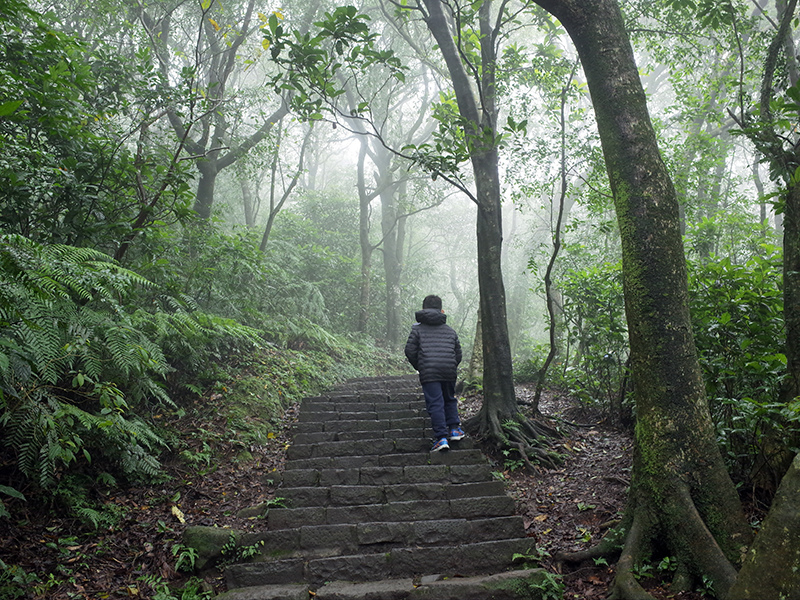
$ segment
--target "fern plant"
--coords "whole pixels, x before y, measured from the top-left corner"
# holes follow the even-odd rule
[[[171,403],[162,383],[169,367],[161,349],[141,328],[141,319],[125,311],[122,303],[135,287],[150,284],[134,272],[121,268],[105,255],[93,249],[57,245],[43,246],[19,235],[0,235],[0,435],[3,445],[14,455],[19,472],[43,489],[55,489],[64,471],[79,464],[118,471],[128,477],[154,476],[160,469],[156,456],[165,443],[137,412],[155,403]]]

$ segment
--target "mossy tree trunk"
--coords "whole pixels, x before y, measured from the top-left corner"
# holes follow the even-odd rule
[[[796,599],[800,597],[800,515],[798,509],[798,498],[800,498],[800,455],[797,455],[788,471],[781,481],[768,515],[748,553],[737,580],[726,600],[749,600],[755,598],[762,600]]]
[[[784,401],[791,401],[800,395],[800,185],[794,183],[785,191],[783,254],[783,283],[784,317],[786,332],[787,375],[784,392]],[[795,160],[800,167],[800,155]]]
[[[631,493],[624,523],[627,533],[617,569],[615,596],[632,600],[649,597],[633,576],[634,567],[659,555],[675,557],[678,567],[676,579],[683,587],[705,575],[720,596],[724,597],[736,579],[735,565],[750,536],[735,489],[729,477],[717,447],[692,334],[688,306],[687,274],[679,223],[679,209],[674,187],[662,160],[646,106],[646,100],[617,0],[536,0],[563,23],[578,50],[590,90],[615,203],[623,250],[624,289],[636,405],[636,428]]]
[[[745,112],[743,107],[739,116],[732,115],[752,143],[770,164],[772,173],[782,180],[783,218],[783,272],[784,318],[786,329],[787,376],[784,381],[783,400],[789,402],[800,395],[800,189],[795,176],[800,164],[800,148],[796,131],[787,132],[784,128],[785,114],[775,115],[773,103],[777,97],[783,95],[786,84],[793,86],[797,85],[800,71],[793,41],[798,0],[782,0],[775,3],[779,19],[778,27],[766,52],[762,76],[758,111]]]

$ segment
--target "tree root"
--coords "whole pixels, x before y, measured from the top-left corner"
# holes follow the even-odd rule
[[[560,456],[551,449],[551,440],[560,438],[561,434],[553,427],[542,422],[519,415],[513,420],[508,420],[502,424],[494,414],[486,423],[480,413],[465,422],[466,428],[478,436],[493,442],[497,450],[502,451],[510,450],[517,453],[528,471],[532,473],[536,473],[536,465],[550,469],[558,469],[563,461]]]
[[[655,600],[639,583],[634,576],[634,568],[645,547],[649,542],[644,534],[645,526],[641,512],[637,510],[634,514],[633,521],[626,537],[624,546],[616,567],[616,573],[610,600]]]
[[[699,513],[687,486],[683,485],[678,488],[676,498],[681,505],[682,513],[688,517],[680,521],[677,525],[675,533],[682,539],[689,540],[689,551],[692,561],[696,563],[702,573],[707,575],[713,584],[716,595],[723,598],[727,596],[737,577],[737,571],[727,558]]]
[[[655,554],[666,551],[676,553],[677,567],[672,584],[672,591],[684,591],[691,588],[693,582],[701,576],[708,578],[712,584],[716,595],[722,598],[726,597],[737,576],[736,570],[723,553],[698,511],[687,485],[679,483],[672,490],[661,509],[680,518],[656,523],[652,521],[654,515],[649,509],[649,503],[640,504],[635,502],[628,507],[627,518],[619,529],[613,530],[597,545],[584,551],[572,553],[557,553],[554,557],[557,563],[579,563],[593,559],[618,555],[614,583],[609,598],[613,600],[653,600],[652,596],[640,585],[635,575],[638,567],[652,560]],[[620,544],[624,535],[624,543],[620,552]]]
[[[615,530],[611,531],[601,539],[599,543],[585,550],[574,552],[557,552],[553,558],[556,563],[572,563],[576,564],[600,558],[609,558],[616,559],[621,553],[620,542],[626,531],[622,528]]]

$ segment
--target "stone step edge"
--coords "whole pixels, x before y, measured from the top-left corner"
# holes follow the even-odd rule
[[[470,540],[463,545],[518,540],[526,537],[522,517],[517,515],[471,519],[453,518],[424,521],[374,522],[303,526],[292,529],[282,529],[245,533],[239,539],[242,547],[252,547],[258,550],[264,560],[280,560],[294,558],[302,558],[306,560],[344,556],[364,556],[389,552],[411,547],[420,548],[448,545],[454,540]]]
[[[435,598],[439,600],[461,600],[469,598],[491,598],[499,600],[530,600],[537,597],[532,595],[532,590],[540,589],[542,599],[546,591],[547,572],[543,569],[514,570],[490,575],[448,579],[436,574],[418,579],[392,579],[361,583],[334,581],[315,588],[305,585],[272,585],[233,589],[216,596],[217,600],[307,600],[313,594],[314,600],[364,600],[368,598],[380,598],[384,600],[410,600]]]
[[[183,532],[182,541],[188,547],[197,551],[194,566],[198,572],[217,565],[234,549],[251,549],[256,551],[251,557],[227,566],[226,571],[233,574],[235,587],[284,582],[298,583],[306,580],[302,572],[312,562],[331,560],[345,563],[374,562],[383,563],[391,557],[416,552],[436,552],[442,545],[410,546],[399,544],[379,550],[375,547],[371,551],[367,545],[359,549],[336,552],[336,548],[328,547],[324,552],[312,550],[306,553],[301,549],[287,547],[277,548],[267,544],[267,537],[292,531],[283,529],[272,532],[257,532],[207,526],[190,526]],[[520,522],[520,536],[483,540],[446,545],[449,554],[456,548],[462,554],[476,548],[481,555],[486,554],[486,548],[508,550],[507,546],[512,545],[515,551],[524,552],[533,548],[533,540],[525,536]],[[236,573],[244,571],[245,580],[251,581],[270,573],[287,574],[295,579],[279,581],[258,581],[254,583],[245,583],[235,579]],[[517,516],[510,516],[503,519],[512,525]],[[330,573],[323,579],[331,580],[336,573]],[[496,551],[486,555],[498,559]],[[371,580],[377,577],[367,576],[358,580]],[[426,570],[437,563],[425,564]],[[410,572],[420,572],[418,568]],[[383,578],[378,571],[378,578]]]
[[[383,505],[398,502],[420,500],[451,500],[461,498],[495,496],[503,497],[507,495],[503,481],[489,480],[475,482],[454,484],[442,482],[377,485],[333,485],[325,487],[317,486],[282,488],[281,493],[287,508],[322,506],[343,507],[365,505]]]
[[[320,459],[348,456],[368,456],[394,454],[433,454],[429,452],[433,443],[432,439],[425,436],[421,429],[419,435],[412,437],[365,438],[353,440],[330,441],[313,444],[294,444],[289,446],[286,452],[287,460]],[[470,437],[462,440],[449,442],[450,452],[473,448],[475,443]]]
[[[422,521],[455,518],[473,519],[512,516],[515,508],[513,498],[506,496],[491,496],[432,501],[420,500],[381,505],[366,505],[339,507],[321,507],[277,508],[269,509],[266,516],[269,529],[273,531],[301,527],[305,525],[332,525],[359,522],[370,522],[416,520]],[[240,518],[253,518],[265,515],[265,508],[254,507],[240,512]]]
[[[370,466],[342,469],[316,469],[312,468],[284,470],[280,477],[281,488],[341,485],[379,485],[442,482],[454,484],[479,482],[491,480],[491,467],[488,462],[459,465],[435,464],[401,465],[391,466]]]
[[[364,456],[353,455],[345,456],[309,458],[303,459],[287,459],[284,470],[305,469],[337,469],[360,468],[365,466],[386,467],[402,465],[442,464],[451,465],[463,465],[483,463],[491,464],[483,453],[477,448],[456,449],[454,445],[449,452],[394,453],[382,455],[376,454]]]
[[[243,562],[228,566],[225,570],[226,581],[229,588],[245,587],[269,584],[304,583],[320,585],[325,582],[340,580],[362,582],[442,573],[452,577],[483,575],[508,570],[513,566],[514,556],[530,554],[536,544],[532,538],[518,538],[469,543],[416,547],[394,547],[383,553],[369,553],[334,555],[323,557],[254,557],[250,562]]]

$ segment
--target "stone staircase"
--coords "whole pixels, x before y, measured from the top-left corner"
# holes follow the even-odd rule
[[[468,438],[451,444],[450,452],[430,453],[431,435],[418,380],[414,377],[351,380],[324,395],[303,400],[279,491],[287,507],[270,509],[267,515],[267,532],[242,536],[239,545],[262,544],[260,555],[226,568],[229,600],[267,600],[309,598],[338,600],[361,599],[390,600],[423,597],[426,591],[436,591],[436,599],[467,598],[533,598],[530,592],[542,584],[535,571],[511,572],[513,554],[531,552],[533,544],[526,538],[521,517],[515,516],[513,500],[505,494],[502,482],[493,479],[487,460]]]

